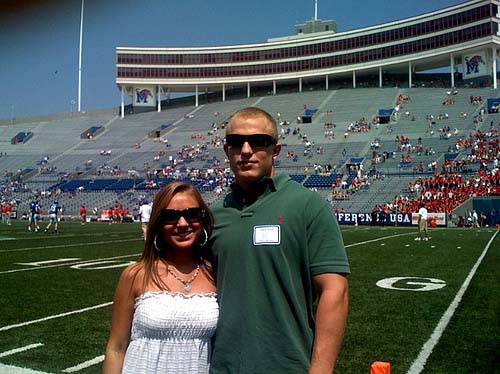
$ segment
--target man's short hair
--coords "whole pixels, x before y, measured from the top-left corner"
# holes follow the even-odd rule
[[[259,116],[263,117],[271,124],[273,128],[273,133],[272,135],[277,141],[278,137],[278,133],[277,124],[274,118],[266,111],[262,109],[255,107],[247,107],[242,109],[241,109],[234,113],[230,118],[228,122],[230,127],[231,120],[236,117],[249,118],[255,117],[259,117]]]

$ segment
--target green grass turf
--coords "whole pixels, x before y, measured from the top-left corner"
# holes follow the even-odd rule
[[[118,277],[126,264],[137,259],[143,245],[139,224],[92,224],[61,223],[60,235],[28,232],[26,223],[15,222],[12,226],[0,225],[0,297],[2,301],[0,317],[0,353],[40,342],[43,346],[0,358],[0,363],[54,373],[103,355],[110,325],[111,305],[100,308],[2,331],[4,327],[111,302]],[[431,231],[431,241],[414,242],[415,228],[341,227],[352,271],[349,279],[350,309],[344,341],[335,373],[368,373],[372,361],[390,361],[392,374],[406,373],[457,293],[489,241],[496,231],[492,229],[437,229]],[[500,276],[497,270],[500,257],[500,240],[496,237],[441,339],[430,356],[423,373],[500,373],[498,357],[499,345]],[[376,282],[389,277],[435,278],[446,282],[446,287],[428,292],[383,289],[377,286]],[[99,362],[77,373],[99,373],[102,367]],[[25,263],[56,260],[61,258],[72,259],[36,266],[19,265]],[[398,282],[398,286],[405,288],[419,288]],[[94,269],[106,265],[116,265],[120,267]]]

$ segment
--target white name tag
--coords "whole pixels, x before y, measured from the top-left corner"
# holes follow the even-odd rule
[[[279,245],[281,238],[281,231],[279,225],[272,225],[268,226],[254,226],[253,241],[253,245]]]

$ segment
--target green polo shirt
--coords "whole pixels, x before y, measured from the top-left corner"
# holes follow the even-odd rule
[[[227,373],[306,373],[309,368],[313,341],[314,323],[312,310],[315,297],[312,281],[314,275],[326,273],[337,273],[348,274],[350,270],[338,224],[332,209],[320,195],[307,189],[283,175],[261,180],[262,192],[256,201],[247,207],[241,194],[236,189],[212,207],[215,215],[215,228],[212,236],[216,267],[220,312],[210,372],[214,374]]]

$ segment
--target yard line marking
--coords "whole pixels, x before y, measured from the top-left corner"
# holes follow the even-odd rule
[[[426,363],[432,352],[432,351],[437,344],[456,310],[473,277],[499,231],[497,230],[490,239],[482,253],[472,268],[452,302],[441,318],[438,324],[428,340],[423,346],[418,356],[412,364],[407,374],[418,374],[422,372]]]
[[[68,316],[70,315],[77,314],[109,306],[113,304],[113,302],[109,302],[101,304],[81,309],[63,313],[42,318],[17,324],[0,327],[0,332],[10,330],[16,328],[47,321],[50,320]]]
[[[138,252],[137,254],[133,254],[106,258],[101,258],[86,260],[79,261],[72,263],[67,263],[50,265],[37,267],[25,268],[16,269],[10,270],[0,271],[0,274],[4,274],[11,273],[36,270],[66,266],[71,266],[99,261],[111,260],[137,256],[141,255]]]
[[[56,236],[45,236],[43,233],[43,229],[40,229],[40,234],[36,233],[20,232],[17,234],[21,235],[14,238],[14,240],[21,239],[26,241],[31,240],[40,240],[41,237],[51,238],[55,239],[56,238],[61,238],[82,237],[86,236],[95,237],[100,237],[102,236],[109,237],[110,235],[106,233],[95,233],[61,234],[61,233]],[[126,231],[122,232],[116,232],[110,236],[117,236],[129,233]],[[28,233],[28,236],[24,236],[23,233]]]
[[[103,355],[99,356],[94,358],[94,359],[86,361],[78,365],[62,370],[62,372],[69,373],[76,372],[91,366],[98,364],[103,361],[105,357],[106,356]]]
[[[58,248],[75,247],[91,245],[104,244],[124,242],[137,241],[145,241],[141,238],[133,238],[129,239],[115,240],[110,241],[90,242],[85,242],[73,244],[58,245],[46,246],[37,247],[21,248],[5,250],[0,250],[0,253],[14,252],[19,251],[26,251],[36,249],[47,249]]]
[[[29,345],[22,347],[13,349],[3,352],[0,353],[0,358],[1,358],[14,354],[21,352],[22,352],[35,348],[42,346],[44,345],[41,343],[36,343],[34,344]]]
[[[50,260],[33,262],[25,263],[14,263],[17,265],[30,266],[32,267],[37,266],[37,267],[42,265],[45,264],[60,262],[65,262],[79,260],[82,258],[60,258],[56,260]]]
[[[0,362],[0,372],[3,374],[53,374],[51,373],[36,371],[31,369],[2,364]]]
[[[397,237],[401,236],[414,235],[416,234],[413,232],[408,232],[406,233],[396,234],[382,237],[374,239],[361,242],[354,243],[347,245],[345,245],[345,248],[357,246],[366,244],[383,240]]]

